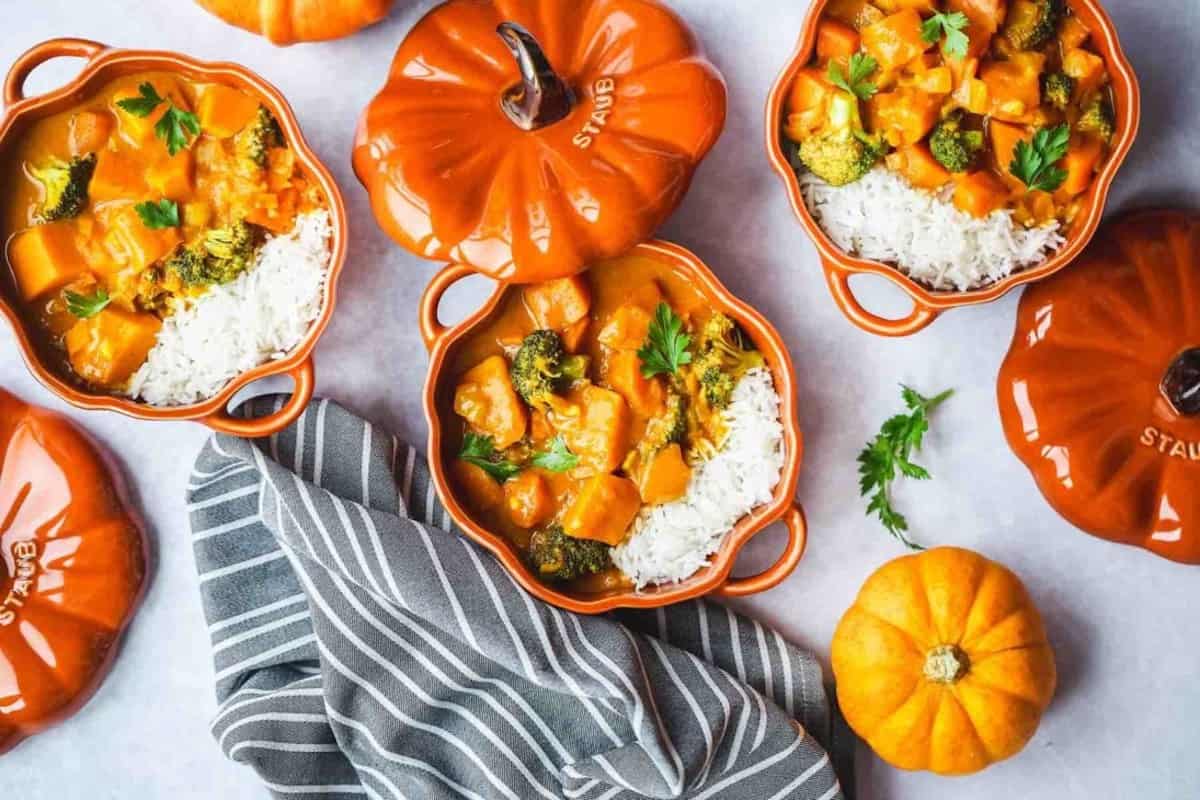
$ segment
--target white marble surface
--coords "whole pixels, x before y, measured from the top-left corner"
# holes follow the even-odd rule
[[[834,626],[866,575],[902,549],[864,515],[856,489],[854,456],[883,419],[897,409],[899,381],[930,391],[954,386],[959,392],[939,415],[924,458],[937,478],[927,485],[902,487],[898,497],[922,543],[971,546],[1008,564],[1022,575],[1045,613],[1058,658],[1062,686],[1037,736],[1023,754],[978,776],[952,781],[894,771],[862,750],[857,775],[861,800],[1010,800],[1132,798],[1191,800],[1200,796],[1200,688],[1199,572],[1084,536],[1052,513],[1004,442],[996,411],[994,378],[1011,336],[1015,295],[984,308],[950,313],[914,339],[887,342],[861,333],[840,317],[823,285],[814,250],[791,215],[781,183],[767,165],[762,145],[763,105],[769,85],[791,51],[808,3],[771,0],[675,0],[729,81],[731,114],[724,136],[663,235],[695,249],[733,289],[776,322],[791,349],[800,377],[807,456],[799,496],[811,516],[811,548],[797,572],[779,590],[739,604],[826,658]],[[183,508],[183,485],[206,431],[197,425],[140,423],[107,413],[76,413],[44,391],[24,370],[10,332],[0,330],[0,386],[76,417],[118,454],[132,474],[157,555],[152,585],[109,680],[77,717],[27,742],[0,760],[0,794],[30,798],[265,798],[250,769],[225,761],[206,731],[214,709],[211,669]],[[319,391],[420,443],[426,433],[418,401],[427,362],[414,324],[418,295],[437,267],[400,252],[378,230],[348,164],[355,119],[382,81],[395,45],[430,2],[404,3],[388,22],[350,40],[281,50],[221,23],[186,0],[0,0],[0,66],[32,44],[56,36],[86,36],[117,46],[177,48],[202,58],[242,62],[283,88],[309,138],[341,182],[353,219],[353,240],[337,313],[317,352]],[[1195,204],[1200,197],[1199,92],[1189,67],[1200,39],[1200,7],[1195,0],[1108,1],[1144,87],[1146,107],[1141,139],[1117,184],[1110,211],[1154,204]],[[866,281],[857,285],[875,308],[898,314],[904,307],[894,290]],[[775,530],[748,548],[744,570],[769,563],[782,539]],[[71,77],[77,65],[67,60],[41,68],[30,83],[36,92]],[[450,311],[463,314],[481,299],[487,286],[481,281],[451,296]]]

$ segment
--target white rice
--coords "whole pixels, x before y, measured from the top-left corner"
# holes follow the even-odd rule
[[[615,565],[640,588],[647,585],[682,581],[709,563],[709,557],[719,549],[727,534],[745,514],[771,500],[784,464],[783,431],[779,413],[780,400],[768,369],[758,368],[743,375],[724,414],[729,434],[720,452],[694,470],[686,495],[678,500],[644,509],[633,525],[631,535],[611,552]]]
[[[260,249],[255,266],[228,284],[215,286],[198,298],[188,301],[166,318],[145,364],[134,374],[127,389],[128,395],[156,406],[189,405],[212,397],[239,375],[262,364],[283,358],[301,342],[320,313],[331,252],[331,221],[327,210],[301,215],[291,233],[271,237]]]
[[[799,178],[807,208],[837,246],[851,255],[896,265],[899,270],[934,290],[964,291],[989,285],[1015,272],[1039,264],[1065,243],[1057,222],[1030,230],[1014,222],[1012,210],[999,210],[980,220],[954,207],[945,194],[939,195],[912,187],[904,178],[880,166],[859,181],[843,187],[833,187],[810,173],[801,171]]]

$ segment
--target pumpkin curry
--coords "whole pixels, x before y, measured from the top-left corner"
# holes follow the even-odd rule
[[[543,580],[569,582],[575,592],[596,592],[628,584],[611,562],[610,549],[622,542],[642,509],[681,498],[687,491],[693,467],[719,451],[727,432],[722,414],[741,375],[765,362],[732,320],[718,311],[681,274],[654,260],[633,256],[596,265],[583,274],[507,292],[491,321],[463,343],[453,358],[453,410],[462,423],[448,440],[452,479],[464,503],[484,526],[509,538]]]
[[[1,219],[6,256],[22,311],[67,372],[90,388],[119,393],[147,358],[163,321],[179,304],[235,279],[253,266],[258,248],[268,234],[290,232],[298,214],[322,205],[320,192],[305,178],[273,115],[252,94],[226,85],[194,82],[173,73],[154,72],[123,76],[74,107],[32,124],[2,168],[7,188]]]
[[[797,75],[789,97],[784,132],[795,145],[795,161],[835,187],[854,182],[881,163],[917,188],[934,191],[950,188],[955,207],[978,218],[1001,209],[1013,209],[1015,222],[1032,227],[1054,222],[1070,223],[1081,209],[1081,200],[1107,156],[1117,125],[1106,64],[1090,45],[1089,27],[1060,0],[831,0],[818,24],[815,61]]]

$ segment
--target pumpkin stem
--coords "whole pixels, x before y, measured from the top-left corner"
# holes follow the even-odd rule
[[[926,679],[936,683],[951,684],[956,682],[966,675],[970,668],[970,660],[966,653],[955,645],[941,645],[930,650],[927,654],[923,672]]]
[[[1161,385],[1162,391],[1177,412],[1183,416],[1200,416],[1200,348],[1194,348],[1181,353],[1168,370]]]
[[[522,80],[504,92],[501,99],[501,107],[510,120],[521,129],[531,131],[545,127],[561,120],[569,114],[575,103],[575,97],[571,89],[554,70],[539,43],[524,27],[512,22],[504,22],[498,26],[497,32],[509,47],[516,61]]]

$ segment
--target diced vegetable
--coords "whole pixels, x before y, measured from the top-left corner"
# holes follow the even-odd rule
[[[893,91],[877,95],[867,103],[869,124],[874,133],[882,134],[892,147],[901,147],[918,143],[931,131],[938,120],[942,103],[938,97],[912,88],[901,87]]]
[[[146,191],[145,168],[129,155],[118,151],[103,150],[98,153],[96,165],[89,188],[89,194],[92,200],[99,202],[110,200],[139,198]]]
[[[549,521],[556,512],[554,497],[544,477],[535,471],[527,470],[504,484],[503,491],[511,520],[520,528],[530,529]]]
[[[182,241],[177,228],[150,229],[146,226],[131,206],[116,216],[105,240],[105,245],[114,261],[105,272],[114,273],[128,267],[140,272],[164,257],[177,247]]]
[[[114,124],[112,116],[108,112],[92,111],[82,111],[72,116],[69,127],[68,145],[72,155],[77,156],[100,151],[106,146],[111,136]]]
[[[641,416],[650,417],[662,412],[665,404],[666,394],[661,378],[644,378],[641,369],[642,363],[636,351],[625,349],[613,351],[607,358],[604,365],[604,381],[611,388],[623,396],[633,412]]]
[[[585,317],[569,325],[560,332],[564,347],[568,352],[573,353],[579,352],[582,346],[584,338],[589,330],[591,320],[587,317]]]
[[[492,438],[497,448],[504,449],[524,438],[528,423],[526,409],[514,390],[509,373],[508,363],[501,355],[494,355],[464,373],[456,389],[454,399],[454,411],[466,420],[477,431]]]
[[[113,388],[123,385],[144,362],[155,343],[161,324],[160,320],[152,314],[128,311],[109,305],[94,316],[79,321],[66,333],[65,342],[69,358],[75,372],[84,379],[96,385]]]
[[[1059,38],[1063,52],[1068,52],[1082,47],[1090,37],[1090,32],[1082,21],[1077,16],[1068,16],[1061,24],[1059,28]]]
[[[40,224],[18,233],[9,244],[8,257],[22,298],[27,302],[33,301],[61,288],[84,275],[86,271],[75,242],[74,229],[68,221]]]
[[[259,105],[258,101],[250,95],[234,88],[216,84],[205,86],[198,100],[197,107],[197,115],[203,129],[215,138],[226,139],[232,137],[252,122],[257,114]]]
[[[526,287],[523,293],[525,304],[537,328],[549,330],[560,331],[587,316],[591,307],[591,293],[583,276],[572,276]]]
[[[1030,114],[1038,108],[1041,102],[1041,68],[1044,57],[1035,55],[1032,59],[1015,59],[1008,61],[990,61],[984,64],[980,72],[980,78],[988,87],[990,113],[996,118],[1009,121],[1027,121]]]
[[[177,85],[172,81],[161,79],[155,79],[148,82],[160,98],[168,100],[160,103],[146,114],[141,116],[121,108],[120,103],[127,101],[136,101],[142,99],[142,94],[137,86],[130,86],[116,91],[113,95],[113,110],[116,115],[120,132],[135,145],[141,145],[155,138],[155,127],[172,106],[172,102],[185,108]]]
[[[505,492],[500,483],[479,466],[460,459],[455,459],[451,466],[455,479],[464,490],[466,496],[478,510],[487,510],[501,507],[505,502]]]
[[[155,193],[164,197],[176,200],[183,200],[194,192],[194,159],[191,150],[182,150],[174,156],[170,156],[155,163],[146,170],[146,182]]]
[[[1067,177],[1059,191],[1066,195],[1071,196],[1082,194],[1090,187],[1097,168],[1103,155],[1103,143],[1094,136],[1073,136],[1066,156],[1058,165],[1067,172]]]
[[[558,414],[554,420],[570,451],[581,458],[581,464],[600,472],[612,472],[620,466],[630,446],[631,418],[629,406],[621,395],[614,391],[590,384],[579,391],[572,392],[569,398],[578,408],[578,413],[574,418],[562,419]]]
[[[909,62],[931,46],[922,39],[922,19],[920,14],[912,8],[907,8],[889,16],[882,20],[864,29],[861,33],[863,48],[876,59],[882,69],[886,71],[898,68]]]
[[[887,157],[888,168],[905,177],[914,187],[930,190],[939,189],[951,180],[952,176],[933,156],[925,144],[915,144],[896,150]]]
[[[860,37],[857,31],[851,26],[830,18],[825,18],[818,23],[817,32],[817,57],[820,62],[824,63],[832,59],[847,59],[860,50]]]
[[[1063,71],[1076,81],[1076,98],[1085,98],[1102,87],[1107,82],[1107,75],[1104,61],[1100,56],[1083,49],[1075,49],[1066,53],[1063,59]]]
[[[823,111],[824,105],[828,100],[833,88],[826,78],[826,72],[818,68],[808,67],[799,71],[793,81],[789,94],[787,104],[788,110],[792,115],[814,110]]]
[[[654,505],[673,501],[685,495],[691,478],[692,470],[685,461],[680,444],[670,444],[653,455],[640,476],[639,489],[642,501],[647,504]]]
[[[566,511],[562,522],[565,533],[573,537],[600,541],[613,546],[621,542],[640,509],[641,498],[637,485],[629,479],[609,474],[597,474],[583,483],[575,499]]]
[[[831,0],[825,8],[825,14],[846,24],[860,31],[867,26],[879,21],[885,16],[884,12],[867,0]]]
[[[1010,195],[1008,187],[990,171],[980,171],[962,176],[957,181],[953,199],[954,205],[961,210],[978,218],[985,218],[995,211],[1005,207]]]
[[[989,37],[995,34],[1003,24],[1008,12],[1008,0],[946,0],[947,11],[964,13],[974,23],[979,25]]]
[[[275,193],[270,191],[252,196],[250,207],[245,216],[245,221],[278,234],[286,233],[294,227],[297,213],[299,199],[295,189],[288,189]]]
[[[989,121],[988,131],[994,160],[994,167],[1011,182],[1015,189],[1023,186],[1020,180],[1010,174],[1009,167],[1014,160],[1017,143],[1021,141],[1031,142],[1033,135],[1032,131],[1023,126],[996,120]]]
[[[598,341],[610,348],[635,351],[642,347],[646,340],[653,317],[653,309],[648,310],[639,304],[627,303],[618,307],[611,315],[598,334]]]

